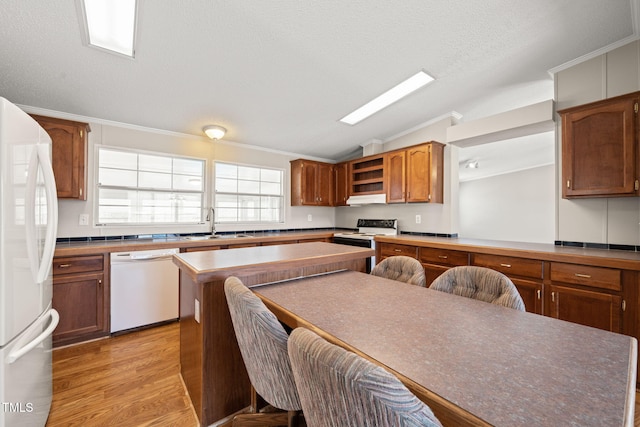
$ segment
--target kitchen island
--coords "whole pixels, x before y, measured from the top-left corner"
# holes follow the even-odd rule
[[[201,425],[206,426],[223,419],[247,407],[250,403],[250,384],[236,340],[223,289],[224,280],[232,275],[238,277],[248,286],[304,277],[340,270],[365,271],[366,259],[375,253],[372,249],[318,242],[293,244],[182,253],[174,255],[174,263],[180,268],[180,353],[181,373]]]

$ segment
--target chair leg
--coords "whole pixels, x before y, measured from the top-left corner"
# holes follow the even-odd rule
[[[280,412],[278,413],[264,413],[240,414],[234,417],[233,422],[233,427],[254,427],[277,426],[285,426],[289,425],[289,412]]]
[[[251,396],[249,412],[237,415],[233,418],[231,426],[236,427],[275,427],[279,426],[298,427],[300,424],[300,415],[301,411],[287,411],[269,412],[267,407],[267,412],[260,412],[258,405],[259,396],[253,386],[251,386]],[[271,411],[277,410],[270,406]]]
[[[300,424],[300,411],[288,411],[287,413],[288,417],[288,421],[287,426],[290,427],[298,427]]]

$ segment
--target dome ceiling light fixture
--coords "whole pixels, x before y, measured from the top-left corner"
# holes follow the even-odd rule
[[[211,139],[215,141],[220,139],[224,137],[226,130],[224,127],[217,125],[208,125],[203,128],[203,132]]]
[[[466,162],[464,167],[466,168],[475,169],[479,168],[479,162],[476,160],[470,160]]]

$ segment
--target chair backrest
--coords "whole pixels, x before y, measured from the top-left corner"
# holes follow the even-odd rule
[[[308,427],[323,427],[346,426],[360,427],[411,426],[442,426],[431,409],[410,392],[396,377],[384,369],[351,352],[345,350],[328,342],[313,332],[303,328],[296,328],[289,337],[288,350],[306,422]]]
[[[301,409],[300,403],[287,351],[288,335],[273,313],[269,311],[262,301],[236,277],[230,277],[225,280],[224,289],[233,325],[238,343],[251,383],[257,392],[270,404],[279,409],[290,411],[296,411]]]
[[[525,311],[525,305],[517,289],[510,279],[502,273],[488,268],[473,266],[459,266],[447,270],[433,281],[429,288],[432,289],[491,303],[523,311]]]
[[[372,269],[371,274],[381,277],[413,284],[419,286],[426,287],[426,281],[424,269],[421,264],[417,259],[406,256],[393,256],[384,259]]]

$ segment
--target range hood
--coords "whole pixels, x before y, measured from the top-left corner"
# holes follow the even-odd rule
[[[372,204],[386,204],[386,194],[369,194],[367,195],[359,195],[351,196],[347,199],[346,203],[349,205],[354,206]]]

